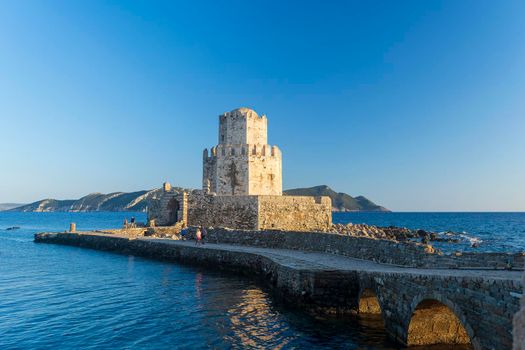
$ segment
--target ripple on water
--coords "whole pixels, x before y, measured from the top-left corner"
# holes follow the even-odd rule
[[[248,280],[231,275],[127,256],[72,247],[31,243],[34,231],[22,229],[8,234],[0,233],[0,349],[167,349],[171,348],[188,349],[300,348],[317,349],[392,349],[397,348],[387,338],[380,319],[341,317],[316,317],[288,307],[270,295],[269,291]],[[122,213],[103,213],[102,224],[117,226],[123,221]],[[84,220],[96,227],[96,215],[90,214],[85,217],[79,214],[73,217],[80,228]],[[61,230],[51,221],[45,223],[46,215],[38,215],[37,219],[45,221],[33,226],[44,227],[48,230]],[[0,213],[0,226],[24,226],[22,222],[6,222]]]

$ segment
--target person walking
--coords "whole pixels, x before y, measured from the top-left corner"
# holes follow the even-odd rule
[[[207,231],[205,227],[203,226],[202,225],[201,232],[201,240],[202,238],[201,243],[204,244],[205,242],[205,240],[207,236]]]
[[[200,244],[201,242],[202,244],[202,233],[200,229],[201,228],[197,228],[196,233],[196,245]]]

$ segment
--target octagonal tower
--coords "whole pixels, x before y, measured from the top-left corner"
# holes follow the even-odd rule
[[[259,116],[254,110],[247,108],[239,108],[219,116],[219,139],[218,145],[213,147],[209,153],[205,148],[203,156],[203,189],[221,195],[282,195],[282,160],[281,153],[277,146],[271,146],[267,144],[267,119],[265,115]]]

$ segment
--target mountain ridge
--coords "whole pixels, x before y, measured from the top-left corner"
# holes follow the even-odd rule
[[[106,194],[95,192],[82,197],[78,199],[70,199],[60,200],[49,198],[12,208],[6,209],[7,211],[22,212],[80,212],[103,211],[146,211],[146,208],[159,198],[162,193],[162,189],[158,189],[137,191],[133,192],[114,192]],[[332,207],[333,211],[389,211],[389,210],[372,202],[364,196],[353,197],[345,193],[336,192],[326,185],[321,185],[307,188],[297,188],[283,191],[283,195],[314,196],[329,196],[332,200]]]
[[[0,203],[0,211],[6,211],[15,208],[25,205],[26,204],[20,203]]]

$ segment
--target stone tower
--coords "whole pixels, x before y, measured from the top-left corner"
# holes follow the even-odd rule
[[[219,116],[219,143],[208,152],[208,148],[204,150],[203,159],[203,190],[222,195],[282,195],[282,162],[281,153],[277,146],[271,146],[267,144],[267,119],[265,115],[260,116],[254,111],[248,108],[239,108]]]

